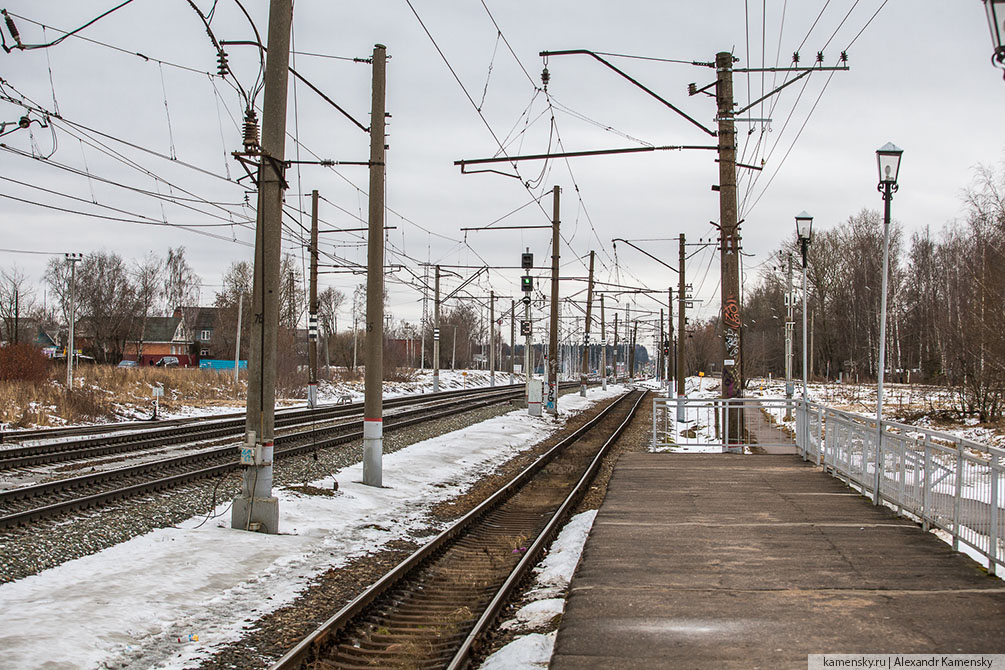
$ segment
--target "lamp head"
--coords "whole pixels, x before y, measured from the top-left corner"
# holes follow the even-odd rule
[[[983,0],[987,14],[987,18],[991,35],[993,50],[992,61],[995,66],[1005,69],[1005,0]]]
[[[796,229],[798,238],[802,242],[810,243],[812,239],[812,225],[813,217],[805,211],[803,211],[795,217],[796,223]]]
[[[879,184],[897,186],[899,169],[903,150],[889,142],[876,151],[878,164],[879,176]]]

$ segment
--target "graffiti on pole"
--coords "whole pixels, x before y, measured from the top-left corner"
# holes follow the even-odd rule
[[[735,296],[728,296],[724,303],[723,312],[725,355],[723,370],[723,389],[725,397],[738,397],[740,392],[738,375],[736,369],[740,356],[740,326],[739,303]]]

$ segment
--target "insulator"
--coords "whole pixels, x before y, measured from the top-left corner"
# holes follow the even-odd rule
[[[824,59],[824,55],[822,51],[818,51],[817,53],[816,60],[817,63],[823,63]]]
[[[547,87],[550,81],[550,75],[549,71],[547,67],[545,67],[542,72],[541,77],[542,83],[544,87]]]
[[[3,12],[4,19],[10,33],[17,44],[21,44],[19,32],[17,28],[13,21],[13,19],[8,15],[6,9]]]
[[[841,62],[843,63],[847,63],[848,61],[848,56],[846,51],[842,51],[840,57]]]
[[[27,115],[20,117],[18,124],[21,129],[27,129],[30,125],[31,121]]]
[[[257,120],[257,116],[253,108],[248,108],[245,113],[244,130],[244,138],[243,143],[246,151],[254,151],[260,146],[259,141],[259,132]]]
[[[800,59],[799,54],[798,52],[794,52],[792,57],[792,61],[794,64],[798,64]]]
[[[218,52],[218,74],[222,77],[226,76],[229,72],[229,66],[227,58],[227,54],[222,50]]]

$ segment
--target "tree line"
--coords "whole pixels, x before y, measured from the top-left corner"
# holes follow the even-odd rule
[[[982,422],[999,419],[1005,406],[1005,262],[1005,164],[998,169],[980,168],[964,196],[961,216],[934,232],[928,228],[908,234],[896,220],[891,227],[885,374],[892,381],[934,383],[952,388],[959,413],[977,416]],[[815,231],[808,257],[806,298],[809,321],[808,371],[812,378],[875,380],[878,370],[883,224],[879,211],[863,210],[836,226]],[[745,376],[784,375],[784,332],[788,258],[791,253],[796,291],[794,376],[801,377],[801,257],[795,236],[778,249],[775,262],[768,264],[745,296],[743,340]]]

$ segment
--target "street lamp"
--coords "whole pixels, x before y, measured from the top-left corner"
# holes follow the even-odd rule
[[[992,63],[997,67],[1005,69],[1005,33],[1005,0],[983,0],[987,15],[994,52],[992,56]]]
[[[807,326],[807,258],[808,248],[812,240],[812,225],[813,217],[804,211],[795,217],[797,235],[801,246],[802,262],[802,313],[803,320],[802,333],[803,337],[802,350],[803,403],[806,410],[805,404],[808,400],[808,393],[807,389],[808,375]]]
[[[878,187],[884,201],[884,230],[880,324],[877,388],[877,437],[874,462],[875,477],[874,482],[874,505],[881,504],[880,492],[882,457],[882,446],[884,430],[882,425],[883,389],[885,366],[885,349],[887,294],[887,282],[889,259],[889,246],[892,196],[898,189],[897,179],[903,150],[888,142],[876,152],[879,172],[879,182]]]

